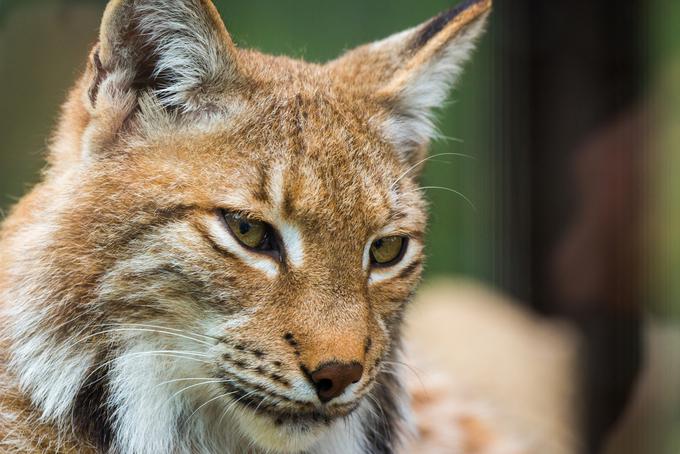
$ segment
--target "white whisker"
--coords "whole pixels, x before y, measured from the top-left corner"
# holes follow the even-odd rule
[[[197,387],[210,384],[223,383],[226,381],[224,380],[216,379],[210,379],[212,380],[203,381],[199,383],[193,384],[185,387],[176,392],[166,400],[165,404],[166,403],[172,400],[184,391]]]
[[[164,381],[160,383],[157,384],[156,387],[168,384],[184,381],[206,380],[212,380],[215,378],[213,377],[201,377],[199,378],[190,377],[186,378],[180,378]]]
[[[459,143],[465,143],[465,140],[463,139],[450,136],[447,136],[442,133],[438,132],[434,138],[434,140],[439,141],[439,140],[446,141],[451,141]]]
[[[165,334],[194,341],[200,343],[213,347],[214,345],[208,342],[197,339],[184,335],[168,331],[158,330],[143,328],[116,328],[114,329],[109,329],[96,332],[78,340],[78,341],[68,347],[70,348],[76,346],[81,343],[87,340],[95,337],[101,335],[116,332],[149,332],[156,333]]]
[[[218,422],[218,427],[222,422],[224,418],[233,407],[241,400],[255,393],[256,391],[254,390],[242,396],[233,402],[228,406],[227,407],[220,418]],[[237,391],[235,391],[229,394],[233,394]]]
[[[83,384],[88,384],[90,385],[97,382],[98,380],[92,383],[88,383],[89,378],[93,376],[98,371],[119,360],[131,357],[148,355],[151,356],[161,356],[177,358],[200,362],[207,364],[212,364],[212,362],[206,360],[181,355],[189,355],[205,357],[210,357],[202,353],[171,350],[159,350],[155,351],[133,352],[118,356],[101,364],[91,371],[82,381]]]
[[[100,326],[110,326],[131,327],[135,327],[150,328],[164,330],[172,331],[185,334],[191,336],[195,336],[214,341],[216,340],[218,341],[220,340],[212,336],[205,335],[192,332],[175,328],[156,325],[149,324],[127,323],[107,323]]]
[[[461,192],[451,188],[439,186],[425,186],[414,189],[414,191],[424,190],[429,189],[438,189],[447,191],[455,194],[461,197],[473,210],[473,211],[477,212],[477,209],[473,202]]]
[[[381,364],[394,367],[397,366],[408,369],[419,381],[424,390],[425,386],[419,372],[412,366],[404,362],[396,361],[388,361],[384,360]],[[381,369],[382,372],[390,373],[397,377],[401,376],[397,372],[393,370]]]
[[[411,171],[415,169],[419,166],[427,161],[438,157],[445,156],[455,156],[464,157],[470,159],[475,159],[474,157],[466,154],[449,152],[450,153],[439,153],[425,158],[419,161],[410,167],[403,173],[391,184],[389,189],[392,190],[400,180],[407,176]]]
[[[377,401],[370,393],[365,396],[368,398],[372,401],[380,412],[382,416],[381,418],[377,418],[381,421],[383,428],[386,432],[390,432],[390,429],[387,418],[382,407],[378,401]]]
[[[186,422],[189,422],[194,415],[204,407],[214,401],[218,399],[226,397],[236,393],[236,391],[232,391],[232,392],[221,394],[215,397],[210,399],[201,405],[196,409],[191,414],[186,420]]]

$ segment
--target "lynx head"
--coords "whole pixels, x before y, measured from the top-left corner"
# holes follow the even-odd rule
[[[433,131],[431,112],[443,102],[483,27],[491,0],[472,0],[414,28],[352,51],[322,66],[237,48],[209,0],[112,0],[106,9],[98,43],[91,52],[88,67],[68,101],[52,150],[45,180],[16,208],[3,233],[3,299],[11,303],[13,365],[23,385],[46,417],[118,452],[227,452],[247,445],[271,452],[330,451],[333,443],[345,443],[345,452],[382,452],[394,445],[401,415],[398,380],[395,376],[401,318],[422,269],[426,212],[416,178]],[[356,433],[353,448],[337,434],[348,425]]]

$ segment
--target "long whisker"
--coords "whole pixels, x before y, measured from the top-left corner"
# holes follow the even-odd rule
[[[445,135],[441,133],[437,133],[433,140],[435,140],[439,141],[440,140],[447,141],[451,141],[459,143],[465,143],[465,140],[460,138]]]
[[[447,160],[441,159],[433,159],[429,162],[441,164],[450,165],[452,164],[452,162]]]
[[[94,337],[105,334],[115,332],[150,332],[170,335],[190,340],[207,345],[213,347],[214,345],[208,342],[193,338],[185,335],[163,330],[157,330],[145,328],[113,328],[110,329],[99,331],[84,337],[69,346],[69,348],[73,347]]]
[[[100,370],[119,360],[131,357],[142,356],[146,355],[153,356],[160,356],[171,357],[193,361],[199,362],[207,364],[212,364],[212,362],[202,359],[194,358],[190,356],[181,356],[184,355],[189,355],[205,357],[210,357],[202,353],[171,350],[159,350],[156,351],[132,352],[118,356],[101,364],[91,371],[85,378],[82,383],[90,385],[97,383],[100,379],[90,383],[87,383],[89,379]]]
[[[366,395],[375,405],[380,412],[382,416],[379,420],[382,424],[384,430],[389,434],[390,430],[387,418],[383,409],[379,402],[378,402],[370,393]]]
[[[194,415],[204,407],[210,403],[218,399],[226,397],[235,393],[236,393],[236,391],[232,391],[232,392],[221,394],[215,397],[210,399],[204,403],[196,409],[191,414],[186,420],[187,424],[189,422]],[[244,395],[242,398],[245,397]]]
[[[210,379],[212,380],[203,381],[199,383],[190,385],[185,387],[174,393],[171,397],[167,399],[165,403],[166,403],[172,400],[177,396],[183,392],[190,389],[201,386],[209,384],[223,383],[226,381],[218,379],[217,380],[213,379]]]
[[[254,413],[258,413],[257,412],[262,404],[268,399],[268,396],[261,396],[261,398],[260,402],[256,407],[254,411]]]
[[[384,427],[385,422],[383,422],[383,420],[375,407],[375,401],[371,402],[373,403],[369,403],[366,408],[370,414],[372,416],[378,421],[380,421]],[[374,434],[379,435],[381,435],[380,434],[377,428],[376,428],[372,425],[367,425],[367,426]]]
[[[185,381],[206,380],[212,380],[216,377],[201,377],[199,378],[190,377],[186,378],[180,378],[169,380],[164,381],[154,386],[157,387],[173,383]]]
[[[380,419],[385,422],[387,419],[383,409],[379,402],[370,393],[365,396],[368,398],[373,402],[377,410],[380,411],[381,415]]]
[[[71,324],[83,316],[91,314],[92,310],[88,308],[82,311],[75,316],[70,318],[63,322],[50,328],[47,332],[50,335],[58,331],[67,325]],[[78,333],[83,333],[83,330],[87,329],[89,325],[85,325]]]
[[[404,362],[396,361],[388,361],[386,360],[381,363],[391,367],[397,366],[408,369],[417,378],[421,385],[424,389],[426,388],[422,379],[418,371],[412,366]],[[381,371],[394,374],[395,376],[399,376],[397,372],[393,370],[389,372],[386,368]]]
[[[409,174],[413,170],[419,166],[427,161],[438,157],[445,156],[457,156],[466,158],[471,159],[475,159],[474,157],[466,154],[449,152],[447,153],[440,153],[433,155],[427,157],[419,161],[410,167],[395,180],[390,186],[390,191],[396,186],[396,184]]]
[[[187,331],[178,330],[174,328],[158,327],[162,329],[151,329],[157,327],[157,325],[148,325],[140,324],[136,325],[143,328],[137,328],[132,324],[103,324],[101,325],[96,325],[101,327],[114,326],[123,326],[123,328],[115,328],[99,331],[80,338],[69,343],[64,347],[67,351],[86,341],[94,337],[112,332],[127,332],[125,331],[149,332],[163,334],[180,338],[191,340],[195,342],[210,346],[214,346],[214,344],[189,336],[166,330],[171,330],[185,332]],[[194,333],[189,333],[191,334],[215,340],[214,338]],[[87,329],[87,326],[79,331],[80,334]]]
[[[451,188],[439,186],[425,186],[414,189],[416,191],[420,190],[433,189],[438,189],[447,191],[455,194],[459,196],[476,212],[478,211],[476,207],[472,201],[461,192]]]
[[[191,332],[175,328],[156,325],[149,324],[127,323],[107,323],[100,326],[108,326],[131,327],[135,327],[150,328],[164,330],[172,331],[185,334],[190,336],[194,336],[210,340],[214,340],[219,341],[219,339],[215,337],[207,335]]]
[[[230,404],[225,410],[220,418],[218,422],[218,427],[222,422],[224,418],[233,407],[241,400],[255,393],[256,391],[254,390],[242,396]],[[229,394],[233,394],[237,392],[235,391],[231,393]]]

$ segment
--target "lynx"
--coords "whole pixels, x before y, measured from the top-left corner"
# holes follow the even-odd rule
[[[442,104],[483,29],[492,1],[470,0],[416,27],[350,51],[327,64],[313,64],[236,47],[210,0],[111,0],[104,13],[98,41],[90,53],[86,69],[70,93],[51,144],[43,180],[17,204],[3,224],[0,239],[0,446],[3,453],[401,453],[418,440],[403,379],[401,324],[422,270],[426,207],[417,179],[434,131],[433,110]]]

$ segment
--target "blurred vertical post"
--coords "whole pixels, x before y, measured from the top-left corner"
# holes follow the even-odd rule
[[[498,3],[496,11],[495,47],[499,64],[496,93],[497,112],[496,139],[499,214],[496,276],[501,286],[545,314],[569,315],[580,325],[584,336],[583,366],[584,439],[586,452],[596,452],[626,404],[640,364],[641,257],[640,234],[642,211],[641,203],[646,109],[642,99],[646,60],[644,39],[645,5],[641,0],[604,0],[596,2],[581,0],[518,0]]]

